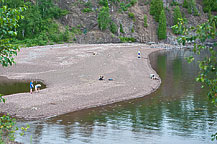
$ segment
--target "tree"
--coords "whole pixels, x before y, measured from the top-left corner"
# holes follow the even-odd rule
[[[162,40],[160,39],[166,39],[167,35],[166,19],[166,14],[165,16],[164,8],[161,12],[159,20],[158,31],[158,39]]]
[[[21,12],[24,11],[25,8],[13,8],[15,9],[9,8],[5,5],[0,5],[1,6],[0,9],[0,62],[2,66],[5,66],[12,65],[14,62],[15,64],[13,56],[18,54],[17,53],[18,49],[19,51],[19,47],[16,45],[11,44],[11,39],[17,35],[16,29],[18,25],[18,21],[21,19],[23,19],[23,16],[21,16]],[[3,4],[4,1],[2,0],[0,2],[1,2],[0,4]]]
[[[163,9],[163,1],[161,0],[153,0],[151,1],[150,10],[150,14],[154,16],[155,21],[159,22],[159,17],[161,13],[161,12]]]
[[[179,6],[176,6],[174,10],[173,17],[173,22],[175,26],[178,22],[178,19],[181,19],[182,17],[182,16]]]
[[[4,0],[0,0],[0,62],[2,66],[8,66],[8,64],[12,65],[14,62],[14,60],[13,56],[16,55],[19,48],[18,46],[11,44],[11,38],[17,35],[16,28],[17,28],[19,19],[22,19],[23,17],[20,13],[26,9],[21,7],[17,8],[8,8],[7,5],[4,5]],[[4,115],[0,117],[0,143],[7,143],[10,141],[14,141],[15,137],[14,136],[15,131],[19,128],[15,126],[16,122],[16,120],[12,118],[8,115]],[[22,132],[19,134],[24,135],[23,131],[25,131],[30,127],[28,125],[26,128],[23,127],[21,128]],[[5,100],[0,93],[0,102],[5,102]]]
[[[110,18],[109,9],[108,7],[102,7],[100,10],[98,17],[98,21],[99,29],[102,30],[106,30],[108,27],[111,20]]]
[[[217,4],[216,0],[203,0],[203,10],[204,12],[208,12],[210,8],[211,10],[212,11],[217,11]]]
[[[178,37],[178,42],[184,45],[189,41],[194,43],[194,47],[193,50],[196,54],[200,55],[201,51],[206,49],[209,53],[203,60],[199,62],[199,66],[200,70],[198,75],[196,79],[196,81],[201,82],[202,84],[201,88],[205,87],[209,89],[208,96],[215,105],[217,105],[217,69],[217,52],[216,50],[217,44],[215,40],[217,35],[217,29],[216,31],[217,21],[217,16],[212,16],[207,22],[200,24],[195,27],[187,27],[182,19],[179,21],[177,25],[173,26],[175,28],[181,32],[182,36]],[[214,41],[213,45],[209,46],[206,45],[207,40],[212,40]],[[191,57],[187,58],[188,62],[192,62],[194,60],[194,56],[189,56]],[[216,133],[212,135],[212,140],[216,139],[217,141],[217,131]]]
[[[188,8],[188,1],[186,0],[184,0],[183,5],[184,8]]]
[[[150,7],[150,15],[154,15],[155,13],[155,0],[151,0]]]

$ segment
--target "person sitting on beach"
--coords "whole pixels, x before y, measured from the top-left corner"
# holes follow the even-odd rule
[[[158,80],[158,78],[154,75],[156,74],[150,74],[150,78],[154,80]]]
[[[38,92],[39,92],[41,85],[42,84],[38,84],[36,85],[35,86],[35,91]]]
[[[32,95],[32,90],[34,86],[33,84],[33,80],[31,80],[30,83],[30,92]]]
[[[100,80],[104,80],[104,76],[100,76],[99,79]]]

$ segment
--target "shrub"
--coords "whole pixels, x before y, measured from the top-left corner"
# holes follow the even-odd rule
[[[121,10],[125,11],[129,10],[127,9],[132,6],[131,3],[126,4],[123,2],[120,3]]]
[[[137,0],[131,0],[130,3],[133,7],[137,2]]]
[[[109,8],[107,7],[102,7],[100,10],[98,17],[98,21],[99,29],[102,30],[106,30],[108,27],[111,20],[110,19]]]
[[[64,42],[68,42],[69,38],[70,38],[69,29],[70,28],[66,27],[65,31],[62,35],[62,38]]]
[[[131,32],[134,33],[135,31],[134,27],[132,27]]]
[[[108,7],[108,0],[99,0],[99,5],[106,7]]]
[[[87,13],[94,11],[90,8],[84,8],[82,11],[82,12]]]
[[[120,24],[120,31],[121,33],[125,33],[123,29],[123,27],[121,23]]]
[[[147,20],[147,15],[144,15],[144,27],[148,27]]]
[[[188,1],[186,0],[184,0],[183,5],[184,8],[188,8]]]
[[[176,1],[172,1],[170,4],[170,6],[178,6],[180,4]]]
[[[134,13],[129,12],[128,15],[133,21],[135,21],[135,17]]]
[[[216,0],[203,0],[203,11],[205,12],[209,12],[209,8],[211,11],[217,11],[217,4]]]
[[[179,6],[176,6],[174,10],[173,17],[173,23],[175,26],[178,22],[178,19],[181,18],[182,18],[182,16]]]
[[[136,39],[132,37],[119,37],[121,42],[123,43],[128,42],[136,42]]]
[[[117,29],[117,25],[113,22],[111,22],[110,29],[110,30],[113,34],[117,33],[118,27]]]

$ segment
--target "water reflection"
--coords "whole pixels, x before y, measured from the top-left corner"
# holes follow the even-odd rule
[[[30,122],[31,127],[29,133],[23,138],[18,137],[17,140],[21,142],[29,143],[31,134],[33,138],[33,143],[74,143],[78,144],[83,143],[98,143],[109,144],[114,143],[137,144],[146,143],[157,144],[166,143],[187,144],[198,143],[196,144],[212,143],[210,137],[212,133],[216,132],[217,126],[216,118],[217,114],[216,109],[207,98],[205,89],[200,89],[200,85],[193,80],[197,74],[198,70],[196,62],[189,65],[184,59],[184,56],[188,56],[193,53],[183,50],[179,51],[175,50],[174,51],[155,53],[151,55],[151,61],[154,68],[162,78],[162,84],[159,90],[148,96],[103,107],[95,108],[67,114],[43,121],[37,122]]]
[[[7,95],[19,93],[29,92],[30,88],[29,87],[30,80],[23,80],[9,79],[6,77],[0,76],[0,94]],[[47,86],[40,81],[34,81],[34,86],[37,82],[37,84],[41,84],[41,89],[47,88],[45,87]]]

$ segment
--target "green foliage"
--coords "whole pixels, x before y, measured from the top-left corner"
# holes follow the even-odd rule
[[[116,24],[112,21],[110,26],[110,30],[113,34],[117,33],[118,28]]]
[[[135,31],[134,27],[132,27],[131,30],[132,33],[136,32]]]
[[[136,39],[132,37],[119,37],[121,42],[123,43],[128,42],[136,42]]]
[[[135,17],[134,13],[129,12],[128,15],[133,21],[135,21]]]
[[[8,115],[2,115],[4,116],[0,117],[0,143],[8,143],[10,141],[14,141],[15,139],[15,132],[20,129],[17,127],[16,126],[16,119],[12,118]],[[29,125],[25,126],[27,127],[21,127],[20,130],[21,130],[20,135],[22,136],[24,135],[24,131],[25,133],[29,127]]]
[[[155,13],[155,0],[151,0],[150,7],[150,15],[154,15]]]
[[[137,2],[137,0],[131,0],[130,3],[133,7]]]
[[[98,17],[98,21],[99,29],[102,30],[106,30],[108,27],[111,20],[110,18],[109,9],[108,7],[102,7],[100,10]]]
[[[188,9],[188,13],[191,14],[193,13],[194,16],[198,16],[199,14],[198,10],[196,6],[196,1],[195,0],[191,0],[189,1],[184,1],[183,6],[184,7]]]
[[[182,17],[182,16],[179,6],[176,6],[174,10],[173,17],[173,22],[175,26],[178,22],[178,19],[181,19]]]
[[[148,27],[147,20],[147,15],[144,15],[144,27]]]
[[[184,8],[188,8],[188,0],[184,0],[183,5]]]
[[[94,11],[90,8],[84,8],[82,11],[82,12],[87,13]]]
[[[123,29],[123,27],[121,23],[120,24],[120,31],[121,33],[125,33]]]
[[[133,5],[130,3],[124,4],[126,3],[122,2],[120,4],[121,10],[125,11],[129,10],[127,9],[129,8]]]
[[[150,10],[150,14],[154,16],[155,21],[159,22],[159,17],[161,13],[161,12],[163,9],[163,1],[161,0],[153,0],[151,1]]]
[[[9,63],[11,66],[13,62],[15,64],[13,56],[18,54],[17,53],[18,49],[19,51],[19,47],[16,45],[11,44],[12,38],[16,36],[18,34],[17,33],[14,29],[18,28],[18,21],[24,17],[20,14],[26,9],[21,7],[15,8],[9,8],[5,5],[3,0],[0,0],[0,49],[0,61],[1,65],[7,67]],[[15,126],[16,124],[16,120],[11,118],[9,115],[3,115],[0,119],[0,143],[7,143],[10,141],[14,141],[15,137],[15,133],[19,128]],[[22,127],[21,129],[22,131],[21,135],[24,135],[23,131],[26,131],[29,127],[28,125],[26,128]],[[0,102],[4,102],[5,104],[5,99],[3,98],[1,94],[0,95]],[[17,7],[17,4],[16,6],[13,7]],[[9,2],[11,1],[6,1]]]
[[[217,140],[217,132],[210,137],[212,137],[212,141]]]
[[[178,2],[173,0],[170,4],[170,6],[178,6],[180,4]]]
[[[99,5],[106,7],[108,7],[108,0],[99,0]]]
[[[210,8],[211,11],[217,11],[217,1],[215,0],[203,0],[203,10],[204,12],[208,12]]]
[[[5,5],[1,5],[0,10],[0,63],[3,67],[4,66],[12,65],[14,62],[15,64],[13,56],[18,54],[17,53],[18,49],[19,51],[19,47],[16,45],[11,44],[12,38],[16,36],[17,36],[17,32],[15,30],[18,26],[18,21],[21,19],[23,19],[23,17],[21,14],[21,12],[25,10],[25,8],[9,8]],[[0,1],[1,2],[3,2],[4,1]]]
[[[62,40],[61,36],[62,34],[59,30],[59,26],[54,23],[57,23],[53,20],[59,18],[69,13],[68,12],[67,10],[63,10],[58,7],[54,5],[53,0],[37,0],[35,5],[32,3],[27,1],[21,0],[16,0],[17,3],[22,6],[24,4],[29,8],[21,14],[24,16],[24,19],[20,20],[18,24],[20,25],[17,29],[16,27],[17,35],[16,39],[12,39],[14,43],[22,44],[26,44],[26,46],[43,45],[47,44],[54,41],[57,42],[60,40]],[[12,0],[8,0],[6,4],[14,8],[13,2]]]
[[[162,40],[160,39],[166,39],[167,35],[166,19],[166,16],[164,10],[162,10],[160,15],[158,29],[158,34],[157,32],[158,36],[158,39]]]
[[[217,71],[216,69],[217,65],[217,53],[215,49],[217,44],[215,43],[213,46],[209,47],[205,45],[205,42],[209,39],[215,40],[217,35],[216,24],[217,26],[217,16],[213,16],[211,19],[204,23],[199,25],[196,27],[187,27],[181,19],[177,25],[173,26],[181,31],[180,32],[183,36],[178,37],[178,42],[184,45],[185,45],[187,41],[190,41],[194,43],[194,47],[193,51],[197,54],[200,54],[201,50],[205,50],[204,49],[208,50],[210,54],[205,57],[204,60],[200,61],[199,65],[200,71],[198,76],[196,80],[202,83],[202,87],[206,86],[209,90],[209,91],[208,95],[211,99],[213,103],[217,104],[217,77],[216,79]],[[191,61],[194,59],[191,57],[187,60]],[[194,32],[194,34],[193,35],[190,33]]]

